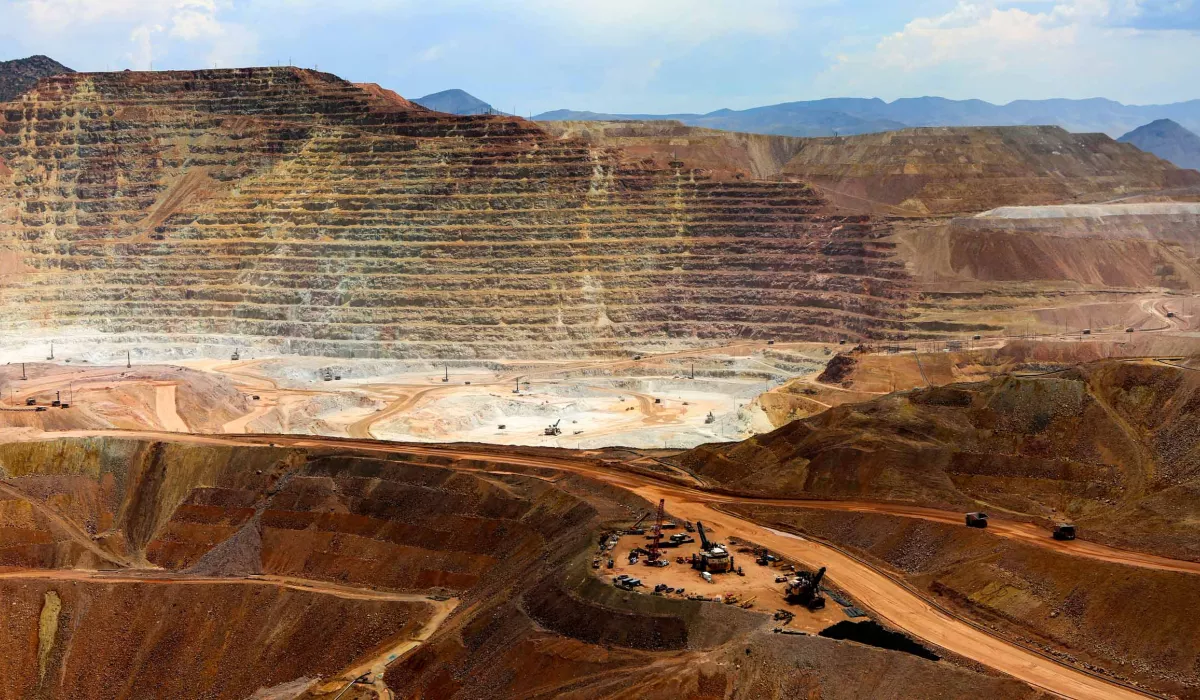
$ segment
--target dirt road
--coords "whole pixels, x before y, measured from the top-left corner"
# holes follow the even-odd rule
[[[726,537],[732,535],[760,544],[811,567],[828,566],[830,579],[884,620],[918,638],[1065,698],[1146,698],[1146,694],[1071,667],[994,635],[991,631],[945,613],[909,587],[880,570],[833,547],[771,529],[756,522],[713,509],[714,505],[736,503],[763,504],[761,500],[711,494],[697,489],[655,481],[650,477],[602,467],[586,460],[516,454],[499,449],[470,450],[312,437],[269,436],[185,436],[98,430],[87,435],[108,434],[182,440],[214,444],[262,445],[268,442],[299,447],[333,446],[378,451],[434,454],[472,460],[485,459],[494,464],[523,466],[578,473],[633,492],[651,502],[666,498],[672,516],[710,523]]]
[[[429,598],[427,594],[394,592],[346,586],[320,581],[278,576],[256,576],[244,578],[202,577],[165,572],[131,570],[116,572],[105,572],[82,570],[54,570],[39,569],[0,572],[0,579],[67,581],[112,584],[271,586],[319,594],[343,599],[419,603],[433,608],[432,614],[415,634],[387,641],[384,646],[367,657],[359,660],[329,681],[330,692],[347,687],[356,679],[370,672],[373,685],[379,697],[387,697],[388,690],[383,681],[383,673],[387,666],[402,658],[429,639],[457,607],[459,600],[455,598],[436,600]]]
[[[0,481],[0,492],[12,498],[24,501],[59,528],[73,541],[96,556],[101,562],[107,562],[120,566],[131,566],[131,561],[99,548],[87,533],[82,530],[73,522],[61,516],[52,508],[46,505],[40,500],[27,494],[12,486]]]
[[[189,428],[178,413],[176,403],[176,395],[177,385],[173,384],[155,386],[156,406],[156,414],[160,423],[164,429],[173,432],[189,432]]]

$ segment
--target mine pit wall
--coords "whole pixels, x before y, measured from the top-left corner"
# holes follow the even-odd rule
[[[228,584],[180,585],[46,581],[34,578],[0,581],[0,596],[5,602],[5,613],[0,622],[0,678],[0,698],[16,700],[175,698],[223,698],[243,700],[259,689],[299,679],[332,676],[390,640],[416,634],[430,615],[431,607],[418,603],[347,599],[265,585]]]
[[[0,106],[0,156],[10,172],[0,180],[0,301],[10,310],[3,331],[44,334],[68,326],[162,342],[254,344],[326,356],[425,357],[583,356],[614,353],[637,339],[699,344],[758,337],[799,340],[889,336],[904,331],[908,276],[892,258],[886,221],[827,214],[823,200],[804,184],[743,180],[720,182],[688,168],[657,169],[576,140],[556,140],[528,121],[494,116],[459,117],[400,107],[332,76],[293,69],[58,76],[46,80],[20,101]]]
[[[1136,680],[1155,690],[1184,697],[1200,696],[1200,618],[1193,614],[1200,602],[1200,591],[1194,575],[1139,568],[1074,557],[962,527],[874,514],[737,506],[731,509],[761,522],[835,542],[894,571],[953,611],[989,626],[994,625],[1016,639],[1039,650],[1062,650],[1068,659],[1100,667],[1119,677]]]
[[[104,533],[101,543],[117,554],[172,570],[185,570],[198,565],[211,550],[251,525],[261,534],[237,540],[248,551],[225,553],[241,569],[247,557],[257,559],[262,573],[394,589],[464,591],[505,582],[560,539],[572,553],[584,548],[596,511],[582,500],[537,479],[521,477],[483,477],[435,465],[446,460],[402,453],[356,454],[349,450],[304,450],[264,447],[230,447],[103,438],[0,444],[0,461],[15,488],[69,519],[88,535]],[[54,529],[31,527],[0,530],[0,555],[26,566],[75,566],[84,561],[69,538],[41,557],[15,555],[29,538],[52,538]],[[11,509],[29,506],[16,498]]]

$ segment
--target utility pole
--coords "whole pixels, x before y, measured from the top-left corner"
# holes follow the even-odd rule
[[[694,368],[694,362],[691,363],[690,375],[690,379],[694,380],[695,379]]]
[[[25,364],[26,363],[22,362],[22,376],[21,378],[23,381],[28,379],[27,378]]]

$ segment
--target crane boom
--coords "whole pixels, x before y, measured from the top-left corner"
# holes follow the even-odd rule
[[[656,561],[661,557],[660,542],[662,535],[662,528],[664,520],[665,503],[665,499],[660,499],[657,512],[657,517],[650,546],[648,547],[649,553],[647,559],[652,562]]]
[[[697,521],[697,529],[701,542],[701,548],[703,551],[707,551],[711,549],[711,545],[706,535],[702,522]]]

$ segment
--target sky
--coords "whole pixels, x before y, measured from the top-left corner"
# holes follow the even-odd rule
[[[827,97],[879,97],[886,100],[930,95],[1004,103],[1017,99],[1106,97],[1130,104],[1166,103],[1200,98],[1200,0],[4,0],[0,0],[0,60],[45,54],[78,71],[173,69],[291,64],[331,72],[354,82],[375,82],[411,98],[450,88],[461,88],[505,111],[528,115],[559,108],[626,113],[708,112]]]

